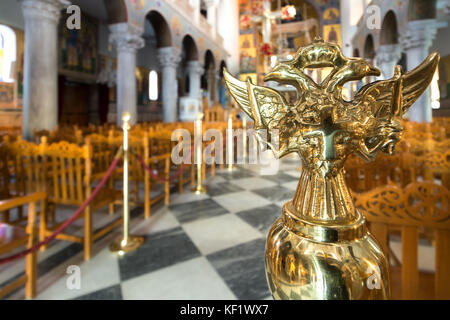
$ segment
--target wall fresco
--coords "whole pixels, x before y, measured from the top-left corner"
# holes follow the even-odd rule
[[[97,73],[97,61],[98,25],[97,20],[86,15],[82,15],[82,22],[80,30],[74,29],[68,29],[63,20],[59,25],[60,62],[59,62],[61,70],[71,71],[94,75]]]

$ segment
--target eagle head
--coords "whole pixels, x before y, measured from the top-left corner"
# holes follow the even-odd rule
[[[367,76],[380,76],[381,74],[380,70],[377,68],[372,66],[370,63],[363,59],[353,59],[348,62],[348,67],[354,72],[355,76],[362,77],[360,78]]]
[[[270,81],[284,82],[287,81],[294,81],[298,79],[299,75],[299,70],[296,68],[291,64],[284,62],[282,62],[275,66],[270,72],[265,75],[264,80],[265,82]]]

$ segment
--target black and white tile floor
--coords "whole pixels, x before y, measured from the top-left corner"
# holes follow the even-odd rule
[[[224,170],[207,179],[208,194],[193,195],[187,186],[183,194],[173,194],[170,206],[156,206],[150,219],[144,221],[142,208],[133,208],[131,215],[131,233],[145,236],[145,242],[138,250],[121,257],[109,252],[109,243],[119,235],[119,229],[97,241],[94,246],[95,255],[89,261],[83,262],[83,245],[57,241],[44,252],[39,252],[38,281],[38,293],[36,299],[271,299],[264,272],[264,249],[267,232],[276,218],[280,216],[282,204],[293,197],[300,173],[297,168],[300,162],[295,156],[281,161],[279,173],[272,175],[260,175],[259,167],[255,165],[239,167],[231,173]],[[0,287],[23,273],[24,260],[0,268]],[[72,265],[80,266],[81,284],[80,289],[69,290],[67,284],[69,276],[66,269]],[[95,214],[96,227],[120,216],[120,207],[114,216],[109,216],[105,210]],[[22,299],[25,292],[21,288],[6,299]],[[59,216],[70,215],[74,208],[57,211]],[[82,219],[72,229],[82,235]]]
[[[281,204],[292,197],[299,177],[297,158],[282,161],[281,170],[275,175],[261,176],[257,165],[238,167],[231,173],[225,170],[217,171],[216,176],[207,178],[208,194],[194,196],[187,185],[183,194],[173,194],[169,206],[158,205],[153,209],[151,219],[144,220],[142,207],[134,208],[131,213],[131,233],[145,236],[145,242],[138,250],[121,257],[109,252],[110,242],[120,234],[120,229],[97,241],[94,246],[95,255],[87,262],[83,262],[83,248],[81,244],[56,241],[46,251],[38,253],[38,293],[36,299],[266,299],[270,297],[264,273],[264,253],[265,239],[268,229],[281,212]],[[22,274],[24,269],[24,260],[0,267],[0,287]],[[80,266],[81,282],[80,289],[68,289],[67,282],[70,276],[66,269],[72,265]],[[119,217],[121,208],[117,208],[116,214],[110,217],[105,210],[97,211],[93,221],[97,227]],[[74,208],[58,208],[57,215],[63,218],[71,214]],[[72,227],[70,232],[82,235],[82,220]],[[24,297],[24,292],[21,288],[6,299],[20,299]]]

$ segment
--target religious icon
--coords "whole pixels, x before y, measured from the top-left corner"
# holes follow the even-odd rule
[[[250,48],[250,43],[247,37],[242,44],[242,47],[240,48],[245,49]]]
[[[379,245],[368,231],[364,217],[355,207],[345,181],[343,167],[345,161],[350,154],[356,154],[368,161],[373,160],[380,151],[391,155],[403,131],[400,121],[405,113],[420,96],[431,82],[439,61],[439,54],[433,53],[416,69],[402,74],[400,65],[396,67],[393,78],[371,83],[361,88],[352,101],[343,100],[342,93],[344,84],[370,76],[380,76],[380,71],[361,58],[348,58],[343,55],[339,46],[318,38],[310,45],[299,49],[293,60],[282,62],[265,76],[265,81],[273,81],[294,86],[297,90],[299,98],[295,103],[288,103],[278,91],[267,87],[254,85],[250,79],[245,82],[238,80],[224,69],[224,78],[229,91],[244,112],[254,120],[259,143],[268,144],[277,156],[281,157],[293,152],[298,153],[303,161],[302,173],[293,199],[283,206],[282,215],[271,228],[266,243],[266,276],[274,299],[388,299],[390,294],[388,262]],[[305,68],[317,69],[331,67],[333,71],[319,84],[305,74]],[[278,148],[268,142],[274,130],[278,131]],[[374,277],[373,270],[377,270],[377,284],[366,286],[368,277]],[[264,129],[264,135],[259,134]]]
[[[326,21],[333,21],[339,18],[339,10],[336,8],[329,8],[325,10],[323,16]]]
[[[333,42],[337,44],[340,44],[341,42],[341,28],[339,24],[334,24],[332,25],[324,25],[323,28],[323,33],[325,37],[325,40],[329,42]]]
[[[144,5],[145,5],[145,1],[143,0],[131,0],[132,6],[135,8],[133,9],[139,10],[143,9]]]
[[[78,65],[78,57],[79,51],[77,47],[78,33],[76,30],[69,30],[68,33],[66,48],[67,52],[67,65],[68,69],[73,69],[77,67]]]
[[[247,30],[251,27],[251,23],[250,16],[248,15],[243,15],[240,20],[240,29],[243,31]]]
[[[181,22],[177,16],[174,16],[172,20],[172,28],[174,31],[174,32],[178,37],[181,34],[182,30]]]
[[[331,29],[328,34],[328,41],[333,42],[337,42],[337,34],[334,28],[335,27],[331,27]]]
[[[205,46],[204,39],[201,37],[200,36],[197,40],[197,44],[200,50],[204,50]]]

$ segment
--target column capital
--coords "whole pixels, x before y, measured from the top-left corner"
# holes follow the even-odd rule
[[[44,19],[58,24],[60,16],[60,11],[65,7],[69,6],[70,2],[66,0],[20,0],[23,14],[25,21],[29,19]]]
[[[389,63],[394,61],[395,63],[400,60],[401,56],[401,46],[398,44],[391,44],[389,45],[381,45],[378,49],[375,57],[375,61],[376,65],[381,65],[385,63]]]
[[[186,65],[186,72],[189,74],[194,74],[201,75],[203,74],[205,70],[200,61],[188,61]]]
[[[114,43],[118,52],[130,52],[134,53],[138,50],[144,47],[145,43],[144,39],[140,36],[141,32],[127,23],[118,23],[109,25],[110,34],[109,37],[109,42]]]
[[[181,60],[181,50],[175,47],[164,47],[159,49],[158,50],[158,55],[157,53],[158,60],[162,67],[170,67],[177,68]]]
[[[435,19],[427,19],[425,20],[419,20],[411,21],[407,23],[407,27],[403,35],[400,36],[400,42],[402,47],[406,50],[416,48],[424,48],[427,50],[432,44],[432,42],[436,36],[437,30],[440,26]]]

